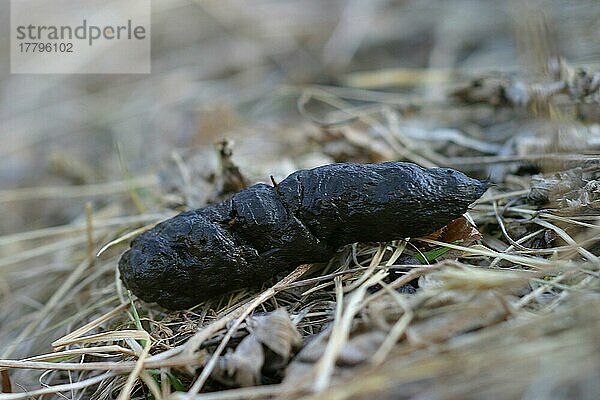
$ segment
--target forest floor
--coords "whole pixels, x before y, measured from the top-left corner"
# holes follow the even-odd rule
[[[2,76],[3,94],[19,92],[8,108],[3,97],[1,137],[8,144],[2,151],[0,202],[4,208],[0,239],[0,399],[55,398],[170,398],[235,399],[455,398],[597,399],[600,395],[600,99],[599,47],[594,38],[600,6],[561,8],[564,2],[548,1],[545,14],[511,2],[504,5],[465,1],[443,8],[379,2],[259,2],[252,14],[242,2],[226,1],[222,6],[183,1],[155,8],[152,29],[165,34],[153,44],[153,74],[148,77],[117,77],[109,83],[99,78],[53,78]],[[429,236],[383,243],[358,243],[342,248],[328,264],[304,265],[259,287],[228,293],[184,311],[172,312],[137,299],[122,286],[116,264],[133,237],[181,211],[204,206],[221,196],[234,164],[250,183],[279,181],[295,170],[336,162],[377,162],[389,160],[411,161],[425,167],[451,167],[490,182],[490,188],[463,217]],[[27,133],[16,142],[6,128]],[[465,11],[474,23],[461,21]],[[223,144],[233,155],[223,157]],[[366,26],[354,23],[359,15]]]

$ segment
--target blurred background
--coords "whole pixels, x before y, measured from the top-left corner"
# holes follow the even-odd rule
[[[92,187],[91,192],[60,196],[51,188],[122,181],[129,176],[141,177],[142,185],[154,184],[143,177],[160,169],[163,162],[172,158],[173,152],[195,148],[208,149],[223,136],[235,139],[234,158],[253,179],[266,180],[269,174],[283,176],[295,168],[331,161],[321,152],[315,155],[307,137],[316,127],[298,111],[297,102],[302,85],[311,84],[373,87],[392,94],[407,93],[419,96],[420,104],[439,99],[444,87],[446,68],[463,72],[514,71],[520,65],[529,65],[539,49],[581,65],[597,62],[600,51],[600,5],[594,1],[402,1],[316,0],[208,1],[175,0],[152,2],[152,74],[144,75],[11,75],[9,68],[9,37],[0,37],[0,179],[2,216],[0,232],[7,233],[68,222],[84,211],[82,197],[104,203],[123,187]],[[406,68],[435,71],[424,79],[396,72]],[[9,26],[9,0],[0,1],[1,24]],[[50,187],[47,191],[9,193],[13,188]],[[391,102],[402,103],[400,95]],[[372,74],[353,75],[365,71]]]
[[[600,2],[591,0],[466,1],[393,0],[156,0],[152,2],[152,74],[141,75],[18,75],[10,73],[8,29],[0,30],[0,359],[25,357],[50,351],[52,342],[128,300],[114,270],[132,232],[184,209],[202,206],[224,194],[218,191],[228,158],[219,157],[215,144],[227,138],[233,161],[250,182],[280,180],[295,170],[338,161],[370,162],[405,159],[426,166],[450,166],[494,183],[487,199],[473,213],[489,250],[518,253],[524,245],[536,256],[580,262],[578,276],[575,292],[597,293],[597,273],[584,262],[597,262],[599,253],[597,229],[600,200],[598,158],[600,147],[600,76],[600,60]],[[169,314],[137,301],[141,314],[172,327],[177,345],[205,322],[204,314]],[[565,298],[562,286],[548,290],[541,276],[522,301],[534,311],[551,310]],[[10,372],[15,385],[36,388],[45,376],[49,382],[71,382],[71,376],[22,370]],[[594,370],[571,360],[567,347],[562,364],[529,358],[529,336],[524,336],[522,352],[515,348],[533,370],[555,364],[570,370],[574,363],[592,375]],[[9,0],[0,0],[0,28],[10,24]],[[532,218],[550,206],[559,211],[562,219]],[[501,376],[491,359],[488,374],[482,374],[481,388],[488,389],[487,377]],[[132,328],[125,312],[110,328]],[[511,205],[517,210],[503,221],[499,208]],[[563,382],[552,374],[535,388]],[[118,237],[122,239],[98,258],[97,251]],[[504,373],[519,373],[513,380],[523,383],[520,368],[503,368]],[[522,390],[507,379],[503,390]],[[489,265],[515,268],[497,258]],[[592,358],[596,348],[577,348]],[[469,260],[475,268],[487,264],[477,258]],[[577,321],[597,321],[582,312]],[[548,178],[531,176],[541,172],[558,174]],[[457,380],[468,386],[470,380],[458,375]],[[323,294],[333,305],[334,293]],[[333,318],[333,307],[322,314]],[[421,381],[432,389],[444,387]],[[454,360],[447,370],[456,373]]]

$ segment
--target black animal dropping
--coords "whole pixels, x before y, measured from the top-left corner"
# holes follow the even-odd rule
[[[185,212],[165,221],[134,239],[129,250],[122,255],[119,264],[121,277],[126,287],[143,300],[157,303],[169,309],[182,309],[231,290],[259,285],[278,274],[302,264],[328,261],[342,245],[358,242],[379,242],[426,235],[444,226],[467,211],[468,206],[480,197],[488,187],[485,182],[470,178],[458,171],[445,168],[426,169],[410,163],[388,162],[372,164],[338,163],[293,173],[275,187],[263,184],[257,184],[240,191],[224,202]]]

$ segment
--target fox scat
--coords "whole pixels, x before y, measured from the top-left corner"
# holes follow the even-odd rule
[[[327,262],[342,245],[357,242],[378,242],[425,235],[439,229],[466,212],[468,206],[482,195],[488,186],[484,182],[470,178],[458,171],[446,168],[425,169],[411,163],[388,162],[372,164],[339,163],[295,172],[274,187],[263,184],[254,185],[235,194],[226,201],[195,210],[184,212],[160,224],[134,239],[129,250],[123,254],[119,263],[121,277],[126,286],[141,299],[173,309],[185,308],[217,295],[239,288],[257,286],[281,272],[290,270],[302,263]]]

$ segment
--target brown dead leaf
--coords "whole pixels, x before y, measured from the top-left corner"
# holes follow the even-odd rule
[[[244,338],[233,352],[221,357],[211,376],[215,379],[227,385],[245,387],[260,384],[263,371],[281,373],[281,371],[288,363],[294,349],[298,348],[302,343],[302,339],[285,308],[281,308],[267,314],[248,317],[246,321],[248,330],[250,334]]]
[[[454,220],[444,227],[424,237],[426,239],[435,240],[447,243],[461,242],[461,245],[467,246],[482,238],[482,236],[474,224],[472,224],[466,217],[462,216]]]
[[[583,171],[580,167],[569,170],[557,172],[549,176],[545,176],[542,174],[532,176],[531,188],[527,197],[529,201],[535,204],[543,204],[554,203],[566,193],[574,189],[583,187],[586,183],[583,179]]]
[[[546,205],[554,208],[558,208],[559,213],[570,215],[575,214],[588,214],[600,209],[600,167],[595,166],[586,169],[580,168],[575,168],[570,170],[558,172],[548,176],[540,174],[532,177],[531,189],[527,197],[527,200],[535,204]]]
[[[215,379],[225,384],[245,387],[260,384],[261,380],[261,372],[264,362],[264,351],[262,346],[254,334],[250,334],[241,341],[234,352],[221,357],[211,376]]]
[[[471,221],[464,216],[462,216],[454,220],[444,227],[433,233],[425,237],[426,239],[435,240],[446,243],[458,243],[462,246],[469,246],[477,241],[482,239],[482,235]],[[462,251],[452,249],[435,258],[437,262],[447,259],[454,259],[462,256]],[[429,245],[423,244],[424,249],[431,249],[437,245]]]
[[[3,370],[0,372],[2,380],[1,390],[0,393],[12,393],[12,387],[9,372],[8,370]]]
[[[275,353],[283,358],[284,364],[287,364],[293,349],[298,348],[302,343],[302,338],[295,326],[290,319],[290,317],[285,308],[280,308],[272,312],[264,315],[250,317],[247,319],[248,329],[257,339],[260,343]]]

